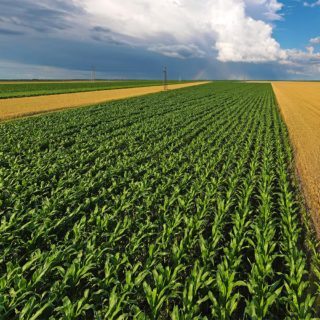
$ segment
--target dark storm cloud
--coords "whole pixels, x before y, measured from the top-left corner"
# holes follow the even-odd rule
[[[16,41],[10,41],[10,39],[5,39],[1,42],[2,46],[1,51],[1,59],[10,60],[32,65],[39,65],[55,67],[71,70],[83,70],[90,77],[92,65],[96,67],[97,73],[104,74],[104,77],[131,78],[161,79],[162,75],[163,66],[167,64],[169,79],[179,79],[180,77],[184,80],[189,79],[249,79],[253,78],[268,79],[285,79],[289,76],[284,72],[280,71],[276,64],[265,64],[221,63],[212,59],[193,58],[187,59],[177,59],[172,57],[164,56],[162,54],[148,51],[142,48],[112,45],[104,42],[91,42],[89,46],[88,43],[74,40],[66,40],[43,37],[32,40],[24,37]]]
[[[23,29],[28,28],[42,33],[57,30],[64,30],[71,27],[68,17],[72,16],[76,14],[78,15],[83,13],[82,9],[75,5],[74,3],[60,0],[44,0],[38,3],[32,0],[1,0],[0,5],[0,23],[5,25],[7,30],[19,27]]]
[[[126,44],[124,42],[120,41],[118,35],[115,33],[111,31],[113,30],[104,27],[98,26],[94,26],[96,27],[91,28],[91,38],[96,41],[104,42],[106,44],[111,45],[115,45],[117,46]]]
[[[123,43],[115,39],[111,36],[112,37],[108,37],[97,34],[93,34],[92,37],[92,39],[98,41],[103,42],[107,44],[120,46],[124,45]]]
[[[10,35],[8,36],[13,35],[23,35],[24,33],[25,32],[12,30],[1,28],[0,29],[0,35],[8,35],[6,36]]]
[[[112,31],[109,29],[104,27],[98,26],[96,26],[92,28],[92,31],[100,33],[109,33]]]
[[[91,70],[92,65],[96,66],[97,71],[109,72],[113,73],[117,72],[123,75],[133,76],[139,73],[152,74],[154,69],[160,64],[154,60],[160,59],[149,52],[144,52],[144,50],[127,47],[116,46],[105,42],[92,42],[90,43],[67,39],[56,39],[52,37],[43,37],[35,39],[29,39],[25,37],[13,42],[10,38],[2,39],[1,58],[5,60],[11,60],[25,63],[33,65],[34,64],[79,70]]]

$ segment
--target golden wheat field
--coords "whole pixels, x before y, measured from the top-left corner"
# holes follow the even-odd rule
[[[303,190],[312,213],[312,217],[318,237],[320,237],[320,82],[273,82],[272,85],[285,121],[287,125],[292,143],[295,151],[295,156],[298,175],[300,177]]]

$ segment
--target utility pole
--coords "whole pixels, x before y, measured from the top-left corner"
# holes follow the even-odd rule
[[[95,81],[96,75],[96,71],[95,66],[92,66],[91,75],[91,80],[94,81]]]
[[[165,65],[163,71],[164,78],[163,83],[164,87],[164,91],[168,90],[167,89],[167,68]]]

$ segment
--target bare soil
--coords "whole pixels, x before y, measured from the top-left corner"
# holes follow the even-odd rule
[[[320,82],[273,82],[272,85],[275,93],[282,113],[288,128],[290,137],[294,147],[297,170],[308,205],[310,209],[316,232],[320,240]]]

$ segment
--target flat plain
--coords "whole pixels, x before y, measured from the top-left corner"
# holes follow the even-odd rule
[[[292,166],[293,156],[286,126],[280,115],[271,84],[226,83],[201,85],[92,106],[0,123],[0,181],[0,289],[0,319],[215,319],[219,320],[242,319],[313,319],[317,316],[320,270],[316,260],[311,261],[304,245],[305,228],[301,221],[301,209]]]
[[[9,82],[0,81],[0,99],[19,97],[37,96],[42,95],[58,94],[80,92],[104,90],[127,88],[131,88],[153,86],[161,85],[163,81],[155,80],[133,80],[111,81],[113,80],[106,81],[102,80],[92,81],[85,81],[24,81]],[[168,81],[168,84],[176,84],[181,82],[177,81]],[[181,83],[185,83],[185,80]]]
[[[287,125],[292,143],[294,147],[296,165],[298,173],[304,192],[314,223],[318,237],[320,238],[320,82],[273,82],[272,85],[285,121]]]
[[[163,86],[151,86],[146,87],[125,88],[104,90],[85,92],[81,92],[60,94],[56,94],[41,96],[36,96],[5,99],[0,99],[0,120],[4,120],[46,112],[89,105],[100,103],[112,100],[116,100],[153,93],[159,92],[163,90]],[[184,88],[185,87],[199,85],[206,82],[190,82],[192,83],[172,84],[167,85],[169,90]]]

